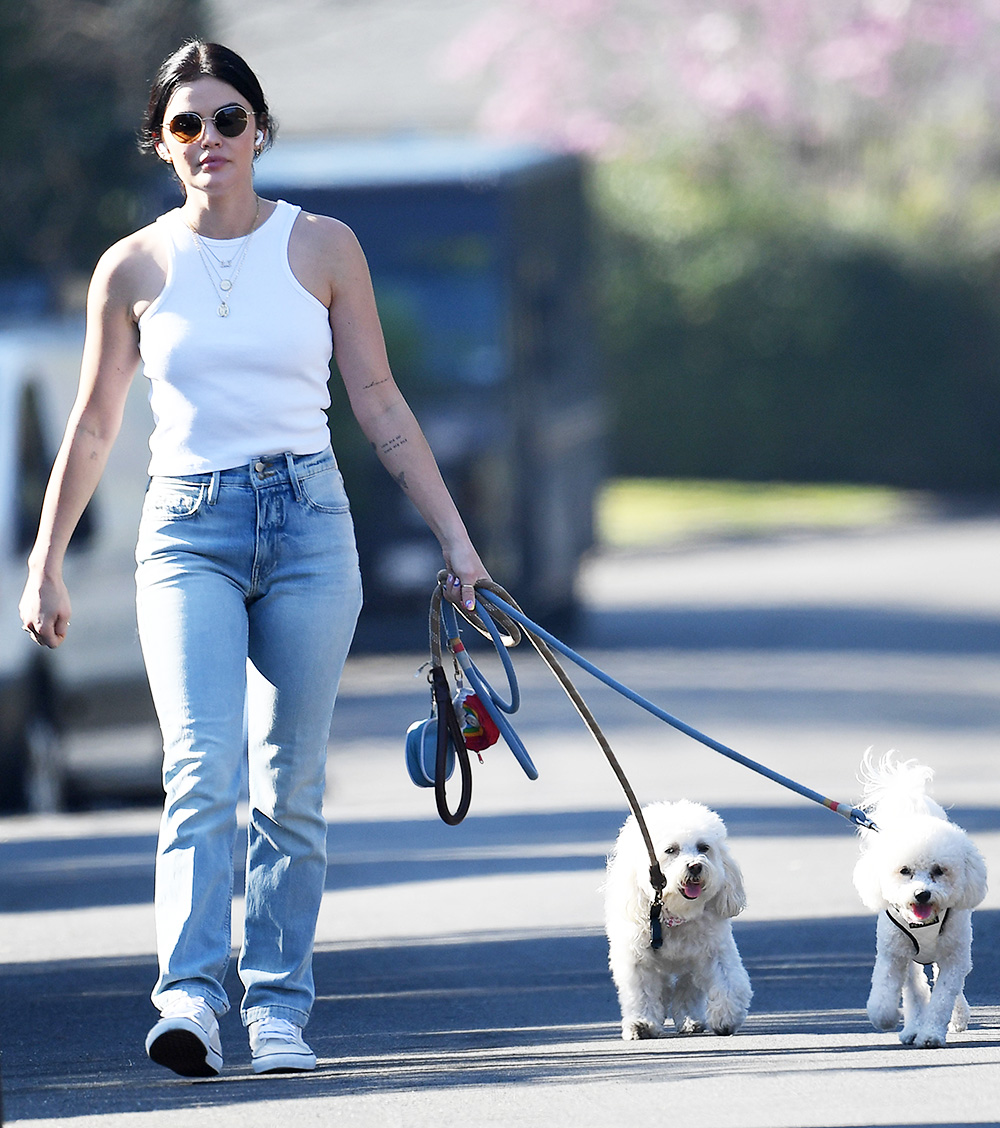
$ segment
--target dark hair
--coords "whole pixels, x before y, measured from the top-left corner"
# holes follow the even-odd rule
[[[192,40],[185,43],[162,63],[152,86],[139,140],[140,151],[151,153],[156,142],[160,140],[166,107],[177,88],[201,77],[213,77],[229,84],[248,101],[255,115],[257,128],[265,133],[264,148],[270,148],[276,131],[276,122],[272,119],[259,80],[244,60],[232,50],[218,43]]]

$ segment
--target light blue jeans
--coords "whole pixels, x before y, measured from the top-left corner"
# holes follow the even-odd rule
[[[223,983],[230,957],[234,854],[244,762],[248,764],[249,814],[244,940],[238,965],[244,988],[243,1023],[270,1015],[306,1025],[313,1002],[312,949],[326,871],[326,825],[322,814],[327,746],[337,689],[361,605],[361,584],[351,515],[340,472],[330,449],[312,456],[265,456],[242,467],[211,474],[151,479],[143,507],[136,552],[138,625],[149,681],[163,736],[165,801],[156,860],[155,906],[159,977],[151,998],[159,1007],[176,991],[202,996],[219,1015],[230,1009]]]

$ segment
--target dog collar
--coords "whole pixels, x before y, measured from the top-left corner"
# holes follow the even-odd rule
[[[936,958],[936,950],[939,937],[950,912],[950,908],[933,921],[923,923],[919,922],[913,923],[905,921],[892,907],[886,909],[886,915],[898,929],[906,935],[914,946],[913,961],[924,965],[934,963]]]

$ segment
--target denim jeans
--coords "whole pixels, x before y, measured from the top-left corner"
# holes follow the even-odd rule
[[[151,998],[159,1007],[175,991],[202,996],[219,1015],[230,1009],[223,983],[230,957],[234,854],[244,762],[248,765],[249,814],[244,939],[239,962],[245,1023],[270,1015],[305,1025],[313,1003],[312,948],[326,871],[326,825],[322,814],[327,744],[337,689],[361,605],[361,586],[352,520],[340,473],[330,449],[314,455],[262,457],[243,467],[210,474],[151,478],[143,508],[136,552],[138,625],[149,681],[163,736],[165,802],[157,848],[155,906],[159,977]]]

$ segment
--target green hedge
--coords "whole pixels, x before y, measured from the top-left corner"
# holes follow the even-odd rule
[[[625,221],[605,199],[600,206],[603,225],[600,242],[603,343],[612,418],[611,470],[619,475],[877,483],[929,489],[995,492],[1000,484],[1000,308],[987,264],[913,254],[891,242],[836,233],[772,206],[765,216],[748,209],[672,239],[637,234],[634,216]]]

